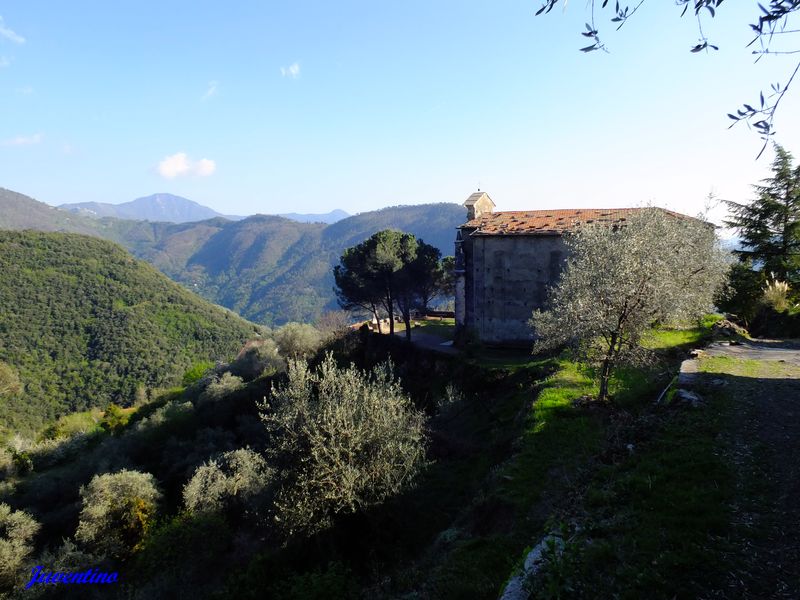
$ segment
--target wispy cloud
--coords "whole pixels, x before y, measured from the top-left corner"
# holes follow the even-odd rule
[[[215,80],[209,82],[208,86],[206,91],[201,98],[201,100],[207,100],[216,95],[217,95],[219,87],[219,82]]]
[[[4,56],[0,56],[0,68],[4,68],[9,66],[11,63],[10,59]]]
[[[296,62],[289,66],[280,68],[281,74],[284,77],[289,77],[293,79],[299,78],[300,72],[300,65]]]
[[[28,85],[20,87],[14,89],[17,94],[24,95],[30,95],[34,93],[34,90],[32,86]]]
[[[180,176],[195,175],[203,177],[208,176],[214,173],[216,169],[216,162],[206,158],[195,161],[190,158],[185,152],[180,152],[173,155],[168,156],[159,162],[157,169],[160,175],[167,179],[173,179]]]
[[[0,144],[4,146],[26,146],[38,144],[42,141],[44,136],[40,132],[29,136],[19,135],[13,138],[3,140]]]
[[[0,16],[0,36],[13,42],[19,44],[25,44],[25,38],[6,26],[2,16]]]

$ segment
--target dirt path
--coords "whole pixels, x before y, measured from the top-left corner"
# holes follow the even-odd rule
[[[411,339],[413,344],[426,349],[447,354],[456,354],[459,352],[452,346],[452,342],[444,339],[438,336],[421,332],[419,329],[413,329]],[[405,339],[405,332],[396,332],[395,335]]]
[[[800,343],[769,340],[756,340],[736,345],[713,344],[687,367],[695,387],[703,394],[720,395],[732,403],[720,450],[734,468],[735,492],[731,505],[735,533],[731,539],[721,542],[729,548],[725,555],[734,566],[728,577],[727,588],[713,595],[720,598],[800,598]]]

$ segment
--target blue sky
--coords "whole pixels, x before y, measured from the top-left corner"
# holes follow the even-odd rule
[[[157,192],[177,193],[227,213],[324,212],[338,207],[353,213],[389,205],[464,200],[480,183],[502,210],[639,205],[648,202],[696,214],[710,191],[741,202],[751,197],[750,185],[769,174],[770,152],[756,162],[760,139],[741,125],[729,131],[727,114],[777,81],[785,81],[794,65],[789,56],[752,63],[748,23],[759,13],[755,1],[725,2],[714,19],[704,19],[704,30],[721,51],[696,55],[687,51],[698,39],[697,21],[690,15],[682,18],[672,2],[650,0],[622,30],[614,33],[609,12],[598,11],[598,23],[611,52],[582,54],[585,3],[574,1],[546,16],[533,17],[540,1],[499,1],[309,2],[51,2],[28,0],[3,3],[0,18],[0,185],[52,204],[82,201],[120,202]],[[800,156],[800,89],[786,96],[777,121],[778,141]]]

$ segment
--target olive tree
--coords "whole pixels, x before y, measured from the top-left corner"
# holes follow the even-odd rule
[[[286,358],[308,358],[315,354],[319,349],[323,342],[321,332],[313,326],[305,323],[289,322],[275,331],[274,338],[281,355]]]
[[[270,338],[247,341],[230,366],[231,373],[248,381],[255,379],[263,374],[272,375],[285,369],[285,362],[279,351],[278,346],[274,340]]]
[[[272,477],[272,473],[265,460],[260,454],[248,448],[244,448],[233,451],[226,452],[219,457],[211,460],[198,467],[183,491],[184,504],[188,510],[198,513],[219,511],[232,508],[251,509],[257,508],[257,501],[267,487]]]
[[[368,506],[377,504],[406,487],[425,464],[425,422],[423,414],[415,408],[392,374],[391,365],[381,365],[366,374],[352,366],[344,369],[338,367],[329,353],[318,369],[312,373],[304,361],[293,360],[289,362],[287,382],[272,388],[269,399],[260,405],[261,416],[270,436],[268,455],[277,472],[279,487],[275,503],[275,518],[287,534],[299,532],[312,533],[327,527],[337,513],[351,513]]]
[[[723,284],[729,269],[729,257],[719,246],[713,226],[702,221],[655,208],[640,209],[620,226],[594,225],[585,226],[566,238],[570,256],[559,281],[550,291],[548,297],[549,311],[535,311],[530,322],[535,334],[534,353],[566,345],[575,348],[581,357],[599,365],[600,388],[599,400],[607,400],[609,379],[614,368],[620,363],[635,363],[646,355],[640,343],[643,333],[655,324],[686,320],[700,315],[711,308],[715,293]]]
[[[154,478],[151,474],[128,470],[123,470],[112,474],[95,475],[87,486],[82,486],[80,492],[83,503],[75,538],[101,556],[110,557],[123,557],[137,548],[153,521],[157,504],[161,497]]]
[[[40,526],[30,515],[22,511],[13,511],[7,504],[3,503],[0,506],[0,589],[7,589],[13,587],[17,579],[20,570],[29,556],[33,549],[32,543],[34,536],[38,533]]]

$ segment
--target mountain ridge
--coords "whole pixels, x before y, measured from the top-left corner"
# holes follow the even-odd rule
[[[215,218],[223,218],[233,221],[245,219],[247,216],[226,215],[184,197],[162,192],[118,204],[98,202],[61,203],[57,208],[92,219],[108,217],[127,220],[144,220],[154,222],[185,223],[202,221]],[[320,222],[331,224],[351,215],[339,208],[326,213],[286,213],[277,215],[299,222],[310,223]]]
[[[456,227],[465,221],[463,206],[447,203],[388,207],[351,216],[332,224],[299,222],[275,215],[255,215],[235,222],[219,217],[196,222],[176,223],[116,219],[112,217],[90,218],[50,207],[24,195],[0,190],[0,229],[33,229],[84,233],[119,243],[135,256],[152,264],[169,277],[213,302],[235,311],[248,319],[272,326],[291,321],[313,322],[326,310],[337,309],[332,270],[345,249],[359,243],[381,229],[394,228],[410,233],[439,249],[445,255],[452,255]],[[12,219],[1,219],[7,213],[16,216]]]

